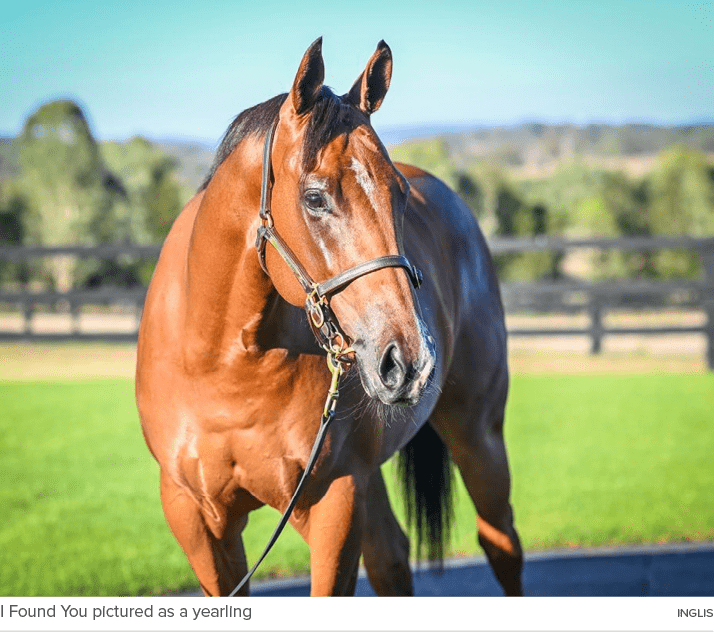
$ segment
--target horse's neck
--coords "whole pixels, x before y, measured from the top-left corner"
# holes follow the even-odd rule
[[[260,164],[255,164],[253,153],[236,150],[216,172],[205,193],[195,219],[187,256],[187,280],[184,360],[188,368],[198,372],[211,371],[231,363],[237,355],[255,345],[258,327],[268,306],[269,298],[275,287],[260,267],[254,245],[258,221],[260,177]]]

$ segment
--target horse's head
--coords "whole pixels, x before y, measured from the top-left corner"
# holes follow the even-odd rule
[[[390,48],[382,41],[348,94],[339,97],[323,85],[324,70],[320,38],[305,53],[291,89],[280,109],[270,157],[274,179],[271,192],[274,227],[312,278],[321,283],[361,264],[386,256],[400,256],[402,241],[401,229],[409,192],[409,183],[395,167],[370,124],[370,115],[380,107],[390,83],[392,63]],[[350,337],[366,393],[388,404],[414,404],[419,400],[435,365],[434,345],[418,313],[407,267],[393,263],[357,277],[328,298],[342,330]],[[280,295],[294,305],[303,305],[306,296],[294,273],[274,249],[267,248],[267,269]]]

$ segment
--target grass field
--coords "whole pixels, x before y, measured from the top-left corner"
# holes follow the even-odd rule
[[[0,482],[0,595],[147,595],[171,592],[196,586],[196,579],[164,522],[158,495],[158,470],[143,443],[134,406],[132,381],[125,379],[100,380],[0,382]],[[507,432],[514,482],[513,501],[524,546],[529,550],[587,545],[714,539],[714,437],[711,414],[714,402],[714,375],[700,374],[589,375],[514,375],[508,413]],[[289,528],[259,571],[257,577],[307,571],[309,554],[300,538]],[[459,556],[477,553],[474,530],[475,516],[458,479],[456,519],[450,553]],[[279,516],[271,509],[254,512],[245,534],[249,560],[255,560]],[[394,480],[392,463],[384,466],[388,478]],[[401,519],[401,504],[395,499],[395,507]]]

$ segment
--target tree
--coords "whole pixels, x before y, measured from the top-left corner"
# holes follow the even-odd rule
[[[714,168],[703,154],[683,146],[676,146],[660,155],[656,167],[647,179],[647,195],[650,201],[650,222],[652,233],[656,235],[686,235],[696,237],[714,236]],[[699,270],[699,264],[697,256],[687,252],[663,251],[657,255],[657,269],[661,275],[669,277],[692,276]]]
[[[454,166],[450,158],[447,143],[443,138],[435,137],[435,138],[401,143],[391,148],[389,152],[391,159],[396,162],[401,162],[417,166],[443,180],[453,187],[456,185],[454,177]]]
[[[143,137],[135,136],[127,143],[102,143],[103,155],[112,172],[120,178],[127,195],[128,210],[127,223],[131,240],[138,243],[156,243],[164,240],[183,205],[183,191],[175,176],[177,162]],[[127,262],[121,267],[105,265],[85,281],[90,285],[111,279],[115,283],[123,285],[148,284],[156,262],[145,260],[136,262]]]
[[[494,215],[496,219],[496,236],[533,237],[547,233],[548,227],[548,211],[544,204],[529,205],[517,194],[512,186],[502,180],[496,186]],[[496,267],[500,276],[505,279],[532,280],[558,276],[557,272],[560,255],[548,252],[531,252],[518,255],[502,255],[495,258]]]
[[[106,160],[112,171],[120,177],[126,190],[131,210],[131,234],[134,241],[142,243],[163,241],[183,205],[181,188],[175,177],[176,161],[164,153],[145,138],[138,136],[133,138],[127,143],[105,143],[102,148]]]
[[[457,193],[470,208],[479,221],[483,218],[485,210],[484,205],[484,194],[481,187],[475,178],[463,171],[455,170],[454,173],[455,189]]]
[[[146,228],[151,238],[159,243],[165,239],[181,207],[181,203],[179,187],[173,178],[172,173],[176,164],[170,160],[166,160],[152,167],[150,181],[144,193],[144,203],[146,211]]]
[[[119,182],[109,174],[103,164],[97,144],[92,135],[83,112],[77,104],[68,100],[59,100],[42,105],[26,122],[20,140],[21,183],[31,207],[25,226],[27,241],[47,245],[57,245],[79,243],[94,243],[127,234],[116,212],[116,205],[123,197],[123,190]],[[74,262],[71,257],[55,257],[49,262],[47,270],[51,283],[63,291],[72,285]]]
[[[10,181],[0,182],[0,245],[5,244],[19,245],[23,243],[24,235],[24,221],[28,210],[26,201],[18,191],[16,186]],[[22,280],[26,277],[26,266],[19,262],[0,260],[0,281],[4,282]]]
[[[559,168],[551,177],[521,184],[520,191],[527,201],[547,205],[549,210],[547,230],[549,234],[572,238],[632,236],[650,234],[646,197],[640,182],[631,180],[622,173],[610,172],[577,162]],[[647,257],[637,253],[621,252],[616,250],[599,252],[579,250],[567,252],[561,262],[562,273],[569,276],[599,279],[651,275],[651,262]]]

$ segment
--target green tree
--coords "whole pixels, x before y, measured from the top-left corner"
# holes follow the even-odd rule
[[[651,224],[653,232],[657,234],[675,234],[695,236],[708,236],[714,234],[714,168],[703,154],[683,146],[676,146],[660,155],[656,168],[649,177],[649,192],[651,200]]]
[[[0,244],[22,244],[24,236],[24,217],[27,211],[27,204],[17,191],[5,193],[0,187]]]
[[[133,138],[127,143],[105,143],[102,147],[103,154],[111,170],[119,176],[126,189],[131,209],[131,224],[132,240],[142,243],[162,241],[166,236],[172,224],[183,205],[183,197],[182,190],[175,176],[176,162],[145,138],[138,136]]]
[[[102,161],[98,146],[92,135],[82,110],[73,101],[59,100],[42,105],[26,122],[20,140],[21,183],[31,207],[25,226],[27,241],[38,244],[53,245],[80,243],[94,243],[105,240],[126,238],[128,229],[116,209],[123,196],[121,184],[107,172]],[[72,284],[75,263],[71,257],[57,257],[48,262],[47,272],[50,282],[60,289],[68,289]]]
[[[496,185],[494,216],[496,220],[496,235],[512,237],[533,237],[547,233],[548,227],[548,209],[542,204],[529,205],[517,194],[513,187],[503,180]],[[495,261],[499,275],[505,279],[532,280],[556,276],[560,255],[548,252],[531,252],[518,255],[503,255],[495,257]]]
[[[436,137],[434,138],[404,142],[390,148],[389,154],[393,161],[414,165],[423,169],[443,180],[456,189],[455,168],[449,156],[448,147],[444,139]]]
[[[649,235],[649,221],[647,213],[647,200],[642,184],[631,180],[622,173],[610,172],[580,163],[573,163],[559,169],[549,178],[522,184],[520,188],[526,200],[547,205],[550,210],[548,230],[550,234],[573,238]],[[616,251],[604,251],[600,252],[576,250],[568,253],[561,261],[561,271],[564,275],[596,279],[652,275],[651,259],[641,254]]]
[[[173,177],[174,163],[170,160],[165,160],[151,169],[151,179],[144,193],[144,201],[146,212],[146,228],[151,238],[155,241],[163,241],[167,235],[181,207],[180,189]]]
[[[112,172],[119,176],[127,193],[131,239],[138,243],[156,243],[164,240],[184,203],[184,193],[176,177],[177,162],[143,137],[135,136],[127,143],[110,142],[102,144],[103,155]],[[127,264],[121,269],[104,267],[98,276],[126,285],[137,283],[148,284],[156,262],[146,260]],[[96,276],[86,282],[91,284],[99,282]]]
[[[9,181],[0,182],[0,245],[5,244],[19,245],[23,243],[25,230],[24,229],[25,219],[28,209],[26,201],[19,192],[15,184]],[[27,274],[27,267],[21,263],[0,259],[0,281],[4,283],[20,281],[25,281]]]
[[[485,212],[484,199],[484,193],[480,185],[477,180],[465,171],[455,170],[454,172],[455,188],[456,192],[470,208],[476,217],[480,220],[483,218]]]
[[[656,235],[687,235],[695,237],[702,237],[714,235],[714,168],[705,155],[684,146],[676,146],[660,154],[656,167],[647,178],[647,192],[650,203],[650,222],[652,233]],[[695,275],[699,269],[698,257],[688,252],[664,251],[656,256],[657,271],[663,276],[670,277],[687,277]]]

